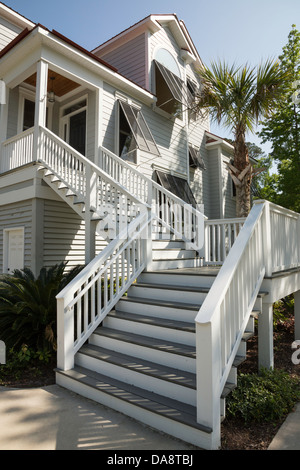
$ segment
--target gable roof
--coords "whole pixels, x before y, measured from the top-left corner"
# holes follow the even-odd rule
[[[182,52],[187,60],[202,64],[201,59],[183,21],[180,21],[175,13],[173,14],[152,14],[148,16],[126,29],[92,50],[93,53],[99,56],[104,55],[143,33],[147,31],[154,33],[160,30],[164,25],[168,26]]]

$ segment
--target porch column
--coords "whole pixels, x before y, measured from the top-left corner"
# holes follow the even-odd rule
[[[272,369],[274,366],[273,338],[273,303],[262,303],[262,311],[258,318],[258,363],[259,369],[261,368]]]
[[[38,160],[39,156],[39,126],[45,127],[46,123],[47,94],[48,72],[48,64],[42,60],[37,61],[37,71],[36,88],[35,111],[34,129],[33,152],[33,159],[34,161]]]
[[[7,138],[7,130],[8,112],[9,90],[4,81],[0,79],[0,88],[1,86],[0,93],[0,172],[7,170],[3,167],[4,162],[2,162],[2,142],[4,142]]]
[[[300,340],[300,290],[298,290],[298,291],[294,293],[294,307],[295,325],[295,340]]]
[[[103,90],[103,83],[102,80],[99,84],[99,89],[98,87],[95,91],[95,148],[94,163],[99,166],[99,149],[102,144],[103,144],[102,125],[102,112]]]

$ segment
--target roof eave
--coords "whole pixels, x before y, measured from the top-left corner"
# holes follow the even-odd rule
[[[22,53],[24,46],[27,50],[30,43],[44,45],[50,47],[55,47],[59,52],[78,63],[83,67],[87,67],[98,73],[100,77],[120,89],[136,97],[147,104],[152,104],[156,99],[153,94],[123,76],[113,67],[103,61],[72,41],[55,31],[50,31],[41,25],[37,25],[32,31],[25,31],[7,46],[0,56],[0,62],[4,65],[0,68],[4,71],[4,67],[6,60],[10,67],[16,53]]]

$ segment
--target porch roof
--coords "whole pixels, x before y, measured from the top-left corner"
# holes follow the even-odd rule
[[[123,89],[142,100],[148,103],[152,103],[156,100],[155,95],[129,79],[120,74],[117,69],[97,56],[55,30],[50,30],[40,24],[36,24],[34,28],[30,30],[26,28],[0,52],[0,63],[4,65],[8,55],[11,57],[10,53],[14,52],[25,43],[25,40],[30,41],[38,40],[39,44],[44,44],[54,48],[64,55],[67,55],[69,59],[72,54],[72,58],[77,59],[82,67],[92,68],[97,71],[101,78],[105,79],[110,83]],[[84,63],[81,61],[85,59]]]

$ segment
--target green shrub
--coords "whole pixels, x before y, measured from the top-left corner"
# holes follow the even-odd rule
[[[12,349],[22,357],[29,359],[33,354],[38,353],[40,357],[47,357],[47,354],[56,350],[56,296],[60,291],[83,267],[77,267],[66,273],[66,263],[62,263],[48,269],[42,268],[39,274],[36,278],[30,269],[19,270],[15,270],[12,275],[2,275],[0,281],[0,339],[6,343],[7,350]]]
[[[270,370],[262,369],[259,374],[241,374],[238,378],[238,386],[232,393],[227,400],[227,416],[231,416],[240,418],[246,422],[277,422],[286,416],[300,399],[300,390],[299,381],[291,377],[285,372],[281,370]]]

